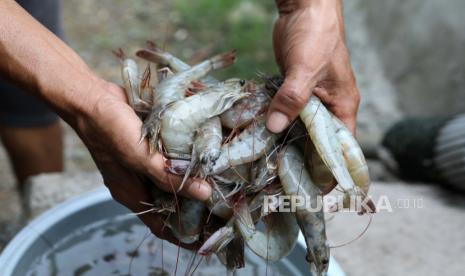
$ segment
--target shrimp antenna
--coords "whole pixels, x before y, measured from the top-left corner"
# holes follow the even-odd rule
[[[361,233],[354,238],[355,239],[350,240],[347,242],[337,245],[330,246],[330,248],[338,248],[349,245],[354,242],[360,239],[367,231],[372,222],[373,218],[373,214],[370,213],[369,220],[369,221],[366,226]]]

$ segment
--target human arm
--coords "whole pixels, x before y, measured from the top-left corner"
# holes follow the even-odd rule
[[[148,155],[147,143],[137,144],[140,137],[141,122],[129,105],[121,88],[100,78],[92,72],[77,54],[62,41],[42,26],[13,0],[0,1],[0,74],[45,101],[68,123],[75,129],[88,148],[114,198],[136,212],[144,211],[146,207],[139,202],[152,200],[144,182],[146,177],[157,183],[160,188],[167,191],[176,191],[182,179],[164,172],[164,159],[160,154]],[[186,187],[180,194],[199,199],[205,199],[209,196],[210,188],[206,182],[199,181]],[[157,235],[174,241],[169,233],[164,230],[162,220],[156,214],[147,214],[140,217],[151,229]]]

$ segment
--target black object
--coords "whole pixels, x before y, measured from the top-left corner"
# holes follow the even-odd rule
[[[436,143],[436,138],[441,128],[445,125],[448,120],[447,118],[412,118],[405,119],[397,123],[390,128],[385,135],[382,142],[382,146],[389,152],[397,164],[397,170],[401,177],[411,180],[432,181],[436,181],[440,178],[438,172],[434,164],[434,150]]]

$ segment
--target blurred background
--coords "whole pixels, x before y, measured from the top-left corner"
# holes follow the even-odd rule
[[[445,118],[465,112],[465,21],[463,17],[465,2],[458,0],[441,1],[427,0],[390,1],[374,0],[370,1],[351,0],[344,1],[347,41],[362,97],[358,126],[358,138],[367,156],[374,183],[372,191],[375,198],[387,194],[395,206],[402,199],[424,203],[422,208],[407,208],[397,205],[393,213],[382,213],[375,215],[367,232],[358,240],[344,247],[333,249],[332,253],[349,275],[368,273],[379,275],[459,275],[465,269],[457,259],[465,253],[465,240],[460,234],[465,227],[465,198],[457,187],[453,189],[444,184],[400,180],[391,170],[396,167],[389,153],[380,157],[380,145],[386,133],[397,121],[412,117],[424,119]],[[62,0],[63,20],[66,40],[96,72],[108,80],[120,83],[120,64],[110,51],[120,47],[130,56],[150,38],[167,50],[186,60],[194,62],[210,54],[232,49],[238,49],[238,60],[234,66],[220,73],[222,77],[231,76],[256,79],[256,72],[277,73],[271,43],[272,25],[276,16],[274,1],[227,0],[223,1],[195,0],[154,1],[144,0],[131,1],[115,0]],[[30,180],[33,216],[68,197],[97,185],[100,179],[88,152],[71,129],[66,126],[65,149],[66,171],[62,174],[43,175]],[[26,221],[20,218],[22,209],[6,154],[0,144],[0,249]],[[337,244],[352,239],[359,234],[367,223],[367,219],[354,216],[342,216],[329,223],[329,237]]]

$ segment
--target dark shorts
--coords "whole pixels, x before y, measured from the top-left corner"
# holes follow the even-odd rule
[[[58,116],[47,107],[44,103],[32,96],[26,93],[0,77],[0,126],[27,127],[36,127],[49,125],[57,121]],[[59,0],[18,0],[17,2],[26,10],[40,22],[59,37],[63,37],[60,14],[60,5]]]

